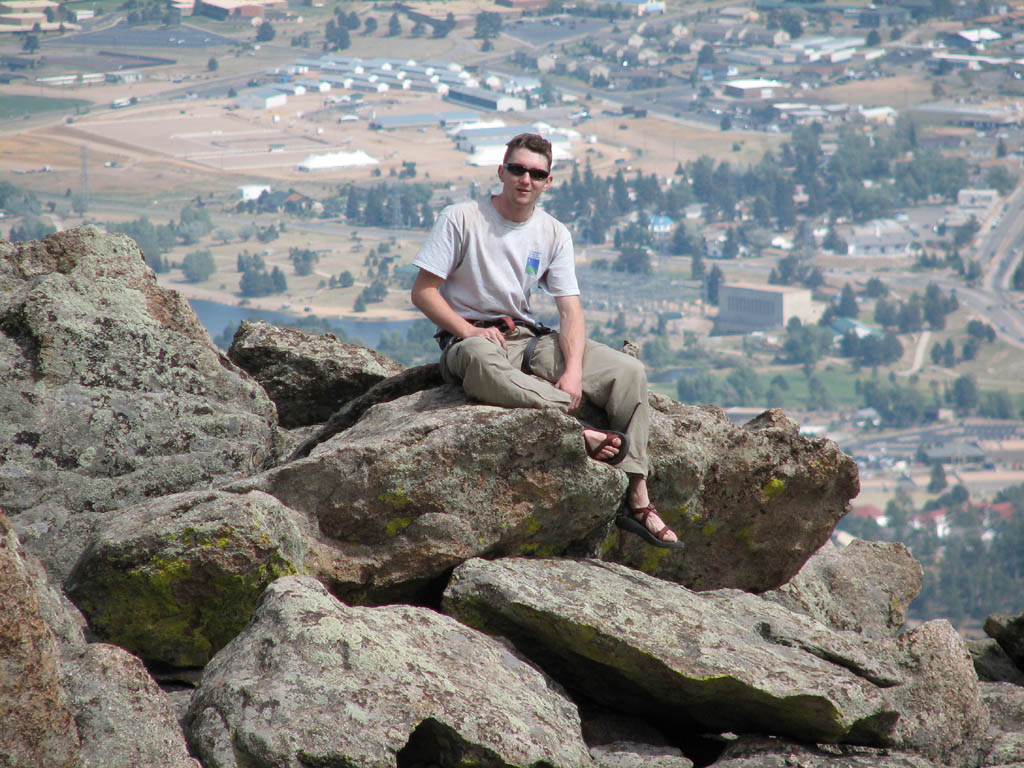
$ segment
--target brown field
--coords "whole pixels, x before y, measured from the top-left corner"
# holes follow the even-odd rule
[[[816,100],[828,103],[846,103],[867,106],[888,106],[901,110],[911,105],[932,101],[931,85],[925,78],[905,76],[861,80],[818,89],[814,92]]]

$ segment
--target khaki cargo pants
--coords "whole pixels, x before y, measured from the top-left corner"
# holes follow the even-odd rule
[[[532,375],[522,372],[523,355],[535,333],[521,326],[505,337],[507,349],[484,338],[474,337],[450,343],[441,355],[441,372],[447,382],[461,384],[468,395],[481,402],[506,407],[557,408],[567,413],[571,397],[551,384],[557,380],[565,369],[557,332],[539,337],[530,359]],[[610,428],[625,433],[629,439],[629,450],[626,457],[617,467],[628,473],[647,475],[648,467],[647,447],[650,425],[647,381],[643,365],[639,360],[588,339],[584,351],[582,389],[588,400],[606,412]]]

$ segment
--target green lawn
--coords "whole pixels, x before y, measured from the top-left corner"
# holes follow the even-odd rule
[[[58,111],[67,111],[82,107],[89,106],[93,103],[87,100],[70,98],[54,98],[26,95],[0,95],[0,119],[10,119],[42,113]]]

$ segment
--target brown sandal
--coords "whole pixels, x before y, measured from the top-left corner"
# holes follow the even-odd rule
[[[616,525],[620,528],[640,536],[652,545],[664,548],[681,548],[685,545],[680,541],[666,541],[664,535],[673,531],[665,524],[656,532],[652,532],[646,525],[651,514],[658,514],[653,503],[641,508],[629,508],[629,514],[620,514],[616,519]]]

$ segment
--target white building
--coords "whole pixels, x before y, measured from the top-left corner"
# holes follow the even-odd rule
[[[300,171],[312,171],[369,166],[378,164],[377,160],[361,150],[353,152],[336,152],[317,155],[310,155],[297,166]]]
[[[245,185],[237,187],[238,197],[239,201],[257,200],[265,192],[269,194],[272,188],[268,185],[255,185]]]
[[[284,106],[287,102],[287,94],[279,91],[273,88],[262,88],[244,92],[238,95],[235,99],[235,105],[241,108],[256,109],[270,109]]]
[[[719,286],[719,312],[715,325],[717,331],[726,333],[762,331],[784,328],[790,320],[795,317],[805,324],[814,323],[822,316],[824,308],[821,304],[812,301],[810,289],[787,286],[745,284],[741,283],[724,283]]]

